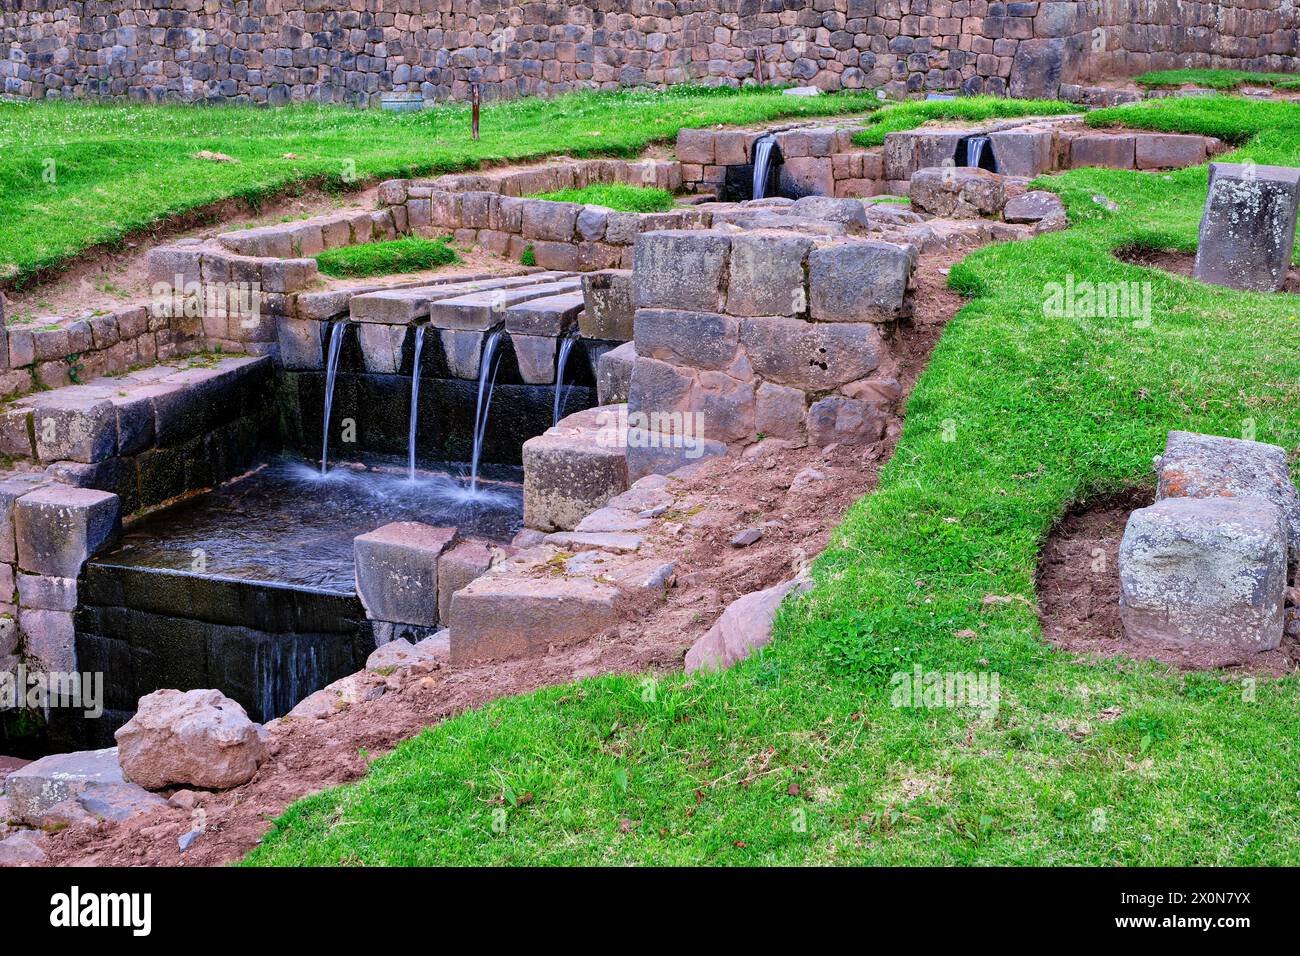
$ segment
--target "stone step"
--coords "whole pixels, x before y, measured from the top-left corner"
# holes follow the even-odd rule
[[[582,292],[566,292],[511,304],[505,310],[504,315],[507,332],[539,336],[557,336],[575,325],[586,304]]]
[[[506,310],[511,306],[568,293],[581,292],[581,279],[573,278],[547,282],[518,284],[507,287],[498,287],[455,297],[441,298],[430,303],[429,317],[431,325],[437,328],[464,331],[484,331],[503,321]]]
[[[564,277],[563,273],[538,272],[525,275],[385,289],[353,297],[348,305],[352,321],[391,324],[408,324],[427,317],[431,302],[482,291],[504,289],[548,283]]]
[[[571,530],[585,517],[628,488],[627,450],[619,432],[620,406],[606,406],[586,410],[567,417],[541,435],[528,440],[523,446],[524,482],[524,517],[526,526],[543,531]]]

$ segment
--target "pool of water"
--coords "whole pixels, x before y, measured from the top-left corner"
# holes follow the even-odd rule
[[[468,493],[468,478],[451,471],[417,471],[415,482],[409,479],[404,462],[381,460],[336,464],[322,477],[318,465],[282,457],[206,493],[131,522],[115,550],[95,557],[95,564],[182,571],[200,575],[347,593],[354,592],[353,538],[393,521],[417,521],[436,526],[456,526],[464,537],[506,542],[522,527],[522,487],[513,471],[502,469],[480,482],[477,494]]]

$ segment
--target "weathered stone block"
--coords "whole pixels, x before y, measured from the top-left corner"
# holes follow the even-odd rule
[[[1073,138],[1071,142],[1070,165],[1075,168],[1086,167],[1098,167],[1118,169],[1132,169],[1135,165],[1135,137],[1131,135],[1087,134]]]
[[[378,374],[395,374],[400,370],[402,358],[402,350],[408,327],[373,323],[356,323],[358,339],[365,367],[368,372]]]
[[[528,440],[523,447],[524,481],[524,520],[528,527],[546,531],[571,530],[587,514],[600,508],[628,487],[626,455],[622,436],[616,424],[619,408],[615,406],[588,410],[568,417],[542,435]]]
[[[357,588],[368,617],[375,620],[425,626],[437,626],[439,558],[456,539],[456,528],[435,528],[419,522],[395,522],[353,539]]]
[[[481,541],[467,541],[459,544],[442,555],[439,561],[438,596],[438,620],[445,626],[449,625],[451,618],[452,597],[455,593],[486,572],[492,565],[494,554],[491,547]]]
[[[284,368],[291,370],[320,370],[323,366],[322,328],[324,323],[320,321],[279,317],[276,322],[280,361]]]
[[[1066,216],[1064,206],[1057,194],[1039,190],[1024,193],[1009,200],[1003,210],[1003,219],[1009,223],[1037,223],[1046,220],[1064,220]]]
[[[634,344],[638,355],[677,365],[700,369],[724,370],[730,368],[736,360],[739,325],[736,319],[719,314],[655,309],[640,309],[636,311]]]
[[[597,387],[599,404],[603,406],[627,402],[630,388],[632,369],[636,359],[636,351],[634,342],[624,342],[623,344],[602,354],[597,362]]]
[[[1279,446],[1253,441],[1177,431],[1170,431],[1163,454],[1154,460],[1157,479],[1157,498],[1261,498],[1278,506],[1287,522],[1292,562],[1300,561],[1300,497],[1290,479],[1286,450]]]
[[[809,410],[807,418],[807,431],[809,440],[813,445],[824,446],[836,443],[849,445],[876,442],[883,436],[886,424],[885,417],[877,407],[869,403],[836,395],[832,395],[815,402]]]
[[[583,274],[582,285],[585,310],[578,317],[579,327],[583,337],[613,341],[630,341],[633,336],[634,308],[633,301],[633,272],[629,270],[607,270]]]
[[[88,789],[124,784],[124,780],[119,763],[117,748],[52,755],[30,763],[10,773],[5,781],[6,795],[15,818],[35,826],[44,825],[46,812],[64,801],[73,800]]]
[[[961,219],[997,215],[1006,203],[1005,187],[1001,176],[977,167],[931,167],[916,170],[911,180],[910,197],[914,207],[940,217]]]
[[[522,379],[526,384],[549,385],[555,382],[557,340],[555,336],[541,335],[529,335],[511,332],[510,338]]]
[[[1243,290],[1278,291],[1283,287],[1291,261],[1300,204],[1300,168],[1211,163],[1209,170],[1209,191],[1199,230],[1194,276],[1203,281]]]
[[[730,275],[727,292],[726,312],[738,316],[780,315],[795,316],[807,313],[807,291],[805,287],[805,265],[813,240],[802,236],[774,234],[738,234],[732,240]],[[862,213],[860,202],[857,210]]]
[[[19,612],[18,625],[25,642],[28,656],[36,660],[43,671],[55,673],[76,673],[75,627],[72,613],[67,611],[25,608],[21,608]]]
[[[834,197],[835,183],[833,171],[833,161],[828,157],[803,157],[801,158],[787,158],[781,167],[780,178],[780,187],[782,194],[796,198],[810,196]]]
[[[74,611],[77,605],[77,581],[73,578],[68,578],[26,574],[19,574],[17,584],[18,601],[24,608],[61,611]],[[13,592],[12,572],[8,572],[7,581],[2,580],[6,575],[0,572],[0,597],[9,598]]]
[[[118,495],[100,491],[52,484],[25,494],[15,502],[15,530],[18,562],[21,569],[30,573],[69,578],[77,577],[85,561],[115,537],[120,527],[120,511]]]
[[[522,233],[525,239],[568,243],[574,240],[577,216],[583,207],[573,203],[552,202],[538,199],[529,199],[524,201],[522,218]]]
[[[1206,161],[1206,142],[1204,137],[1195,135],[1157,134],[1138,134],[1135,140],[1135,162],[1138,169],[1176,169],[1200,164]]]
[[[105,398],[75,388],[43,394],[37,397],[33,414],[33,425],[37,458],[46,461],[67,460],[91,463],[101,461],[116,453],[118,443],[116,411],[112,403]]]
[[[697,129],[681,129],[678,134],[676,144],[676,156],[679,162],[703,165],[714,165],[716,156],[715,149],[715,133],[709,130]]]
[[[706,312],[721,312],[725,301],[731,237],[721,232],[690,230],[668,230],[640,235],[634,249],[633,301],[637,308],[687,309]]]
[[[1012,129],[990,132],[989,139],[998,173],[1007,176],[1033,178],[1051,169],[1053,164],[1052,145],[1053,133],[1048,130],[1030,130]]]
[[[739,336],[756,374],[763,379],[809,391],[828,390],[866,376],[878,367],[886,354],[886,346],[879,328],[871,323],[812,323],[794,319],[770,317],[742,320]],[[633,377],[634,393],[641,362],[640,358]]]
[[[1282,512],[1273,503],[1257,498],[1169,498],[1131,514],[1120,548],[1121,616],[1128,640],[1155,643],[1203,664],[1221,666],[1246,662],[1253,654],[1278,647],[1282,636],[1287,566],[1287,533]]]
[[[911,273],[914,263],[912,254],[906,249],[889,243],[869,241],[834,242],[814,249],[809,253],[808,264],[810,313],[813,319],[826,322],[885,322],[910,314],[911,306],[909,291]]]

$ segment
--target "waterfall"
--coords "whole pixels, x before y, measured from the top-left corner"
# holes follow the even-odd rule
[[[415,337],[413,357],[413,367],[410,400],[410,409],[408,435],[408,456],[409,478],[413,483],[416,476],[416,443],[420,381],[420,365],[423,341],[426,327],[420,324],[415,330]]]
[[[497,369],[497,354],[499,342],[504,330],[500,326],[486,334],[483,342],[478,386],[471,466],[471,494],[477,491],[477,479],[480,460]]]
[[[346,320],[339,320],[332,326],[329,343],[326,370],[321,468],[321,474],[325,475],[327,471],[331,415],[338,364],[346,324]]]
[[[991,144],[988,136],[971,136],[966,141],[966,156],[965,166],[970,167],[979,167],[984,151]]]
[[[776,143],[775,135],[769,134],[755,141],[753,149],[753,200],[765,199],[766,186],[770,175],[771,155]]]
[[[571,330],[560,338],[555,382],[553,412],[553,425],[559,424],[564,406],[564,396],[566,392],[564,388],[564,374],[571,351],[578,337]]]

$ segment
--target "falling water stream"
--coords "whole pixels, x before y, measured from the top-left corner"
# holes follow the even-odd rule
[[[499,327],[487,333],[483,342],[478,387],[472,452],[470,493],[474,495],[477,491],[479,465],[491,402],[492,392],[499,363],[497,359],[498,346],[503,330]]]
[[[771,156],[776,143],[775,135],[766,135],[755,141],[753,149],[753,199],[757,200],[765,198],[766,188],[770,174]]]
[[[970,167],[979,167],[985,150],[991,144],[988,136],[971,136],[966,141],[966,159],[965,166]]]
[[[577,337],[571,330],[561,337],[557,362],[553,410],[553,426],[559,423],[565,403],[565,398],[567,391],[564,387],[564,376],[569,357]]]
[[[410,410],[408,436],[408,465],[409,479],[415,482],[416,474],[416,442],[419,400],[420,378],[420,365],[423,342],[426,328],[423,324],[416,327],[413,358],[413,367],[410,400]]]
[[[321,474],[325,475],[328,470],[328,455],[331,415],[338,364],[346,322],[339,320],[332,326],[328,349],[324,409],[321,466]]]

